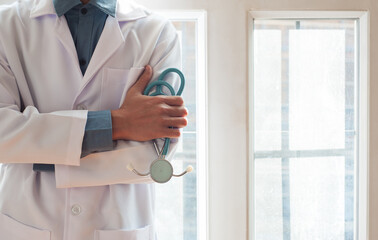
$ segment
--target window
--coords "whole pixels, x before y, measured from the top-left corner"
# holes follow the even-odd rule
[[[365,224],[359,221],[365,214],[358,204],[364,202],[366,208],[366,185],[360,185],[366,175],[366,144],[362,141],[367,135],[362,126],[367,120],[364,97],[366,78],[361,78],[360,63],[360,18],[353,17],[335,18],[320,17],[314,13],[310,13],[310,17],[294,17],[290,14],[280,17],[254,18],[252,22],[252,74],[253,82],[250,93],[253,96],[251,122],[252,133],[251,146],[253,150],[251,158],[253,202],[252,213],[252,239],[261,240],[272,239],[293,240],[307,239],[340,239],[350,240],[358,238],[359,228]]]
[[[186,79],[186,85],[183,93],[183,97],[190,114],[188,117],[189,123],[187,127],[183,129],[182,140],[172,163],[175,171],[179,172],[187,167],[187,165],[192,165],[195,171],[180,178],[173,178],[169,183],[156,185],[157,200],[156,205],[156,215],[157,230],[159,239],[172,240],[184,240],[206,239],[206,177],[205,173],[206,169],[206,154],[205,143],[206,139],[205,120],[206,114],[205,105],[199,103],[205,103],[206,80],[205,71],[205,12],[201,11],[181,11],[167,12],[159,11],[160,14],[169,18],[176,28],[181,39],[182,57],[182,70]]]

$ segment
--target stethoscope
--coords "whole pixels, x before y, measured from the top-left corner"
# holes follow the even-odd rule
[[[173,168],[170,162],[166,160],[166,156],[168,152],[170,144],[170,138],[165,138],[165,140],[162,148],[160,151],[156,143],[156,140],[154,140],[154,146],[158,156],[158,158],[151,163],[150,167],[150,171],[147,173],[140,173],[130,164],[126,167],[131,171],[140,176],[146,176],[150,175],[153,180],[158,183],[165,183],[169,181],[173,177],[180,177],[192,171],[193,167],[189,165],[183,173],[179,174],[173,174]],[[148,96],[167,95],[162,90],[164,85],[170,92],[171,96],[181,96],[185,85],[185,78],[182,72],[175,68],[169,68],[164,71],[159,77],[157,81],[150,83],[146,88],[143,94]],[[172,86],[168,82],[164,81],[166,75],[171,72],[179,74],[180,80],[180,85],[179,89],[176,93]],[[156,87],[155,91],[151,92],[154,87]]]

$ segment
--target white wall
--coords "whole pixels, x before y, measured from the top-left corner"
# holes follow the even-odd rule
[[[0,4],[8,4],[16,1],[14,0],[0,0]]]

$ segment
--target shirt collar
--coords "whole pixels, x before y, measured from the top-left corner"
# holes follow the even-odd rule
[[[100,9],[100,10],[113,17],[115,17],[116,13],[116,8],[117,0],[90,0],[89,4],[93,5]],[[81,0],[53,0],[54,7],[57,14],[60,17],[75,6],[81,4]]]

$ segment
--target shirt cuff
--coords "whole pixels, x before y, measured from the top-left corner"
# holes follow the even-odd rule
[[[112,126],[111,111],[89,111],[88,113],[87,120],[85,128],[85,132],[82,145],[82,152],[81,157],[84,157],[90,153],[108,151],[113,150],[112,130]]]

